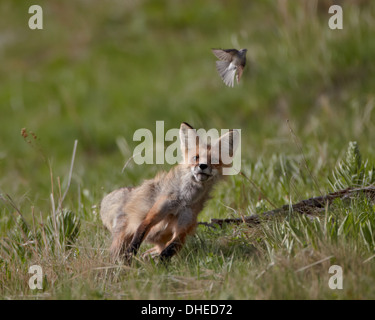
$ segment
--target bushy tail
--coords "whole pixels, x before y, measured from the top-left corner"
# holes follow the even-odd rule
[[[103,222],[104,226],[106,226],[108,230],[112,232],[114,225],[116,225],[117,216],[122,212],[122,209],[125,204],[126,203],[133,188],[126,187],[114,191],[104,197],[101,203],[100,210],[100,215]]]
[[[133,236],[133,234],[128,232],[126,219],[118,222],[117,226],[114,228],[113,232],[113,236],[112,243],[110,249],[111,256],[114,262],[118,259],[120,259],[126,254],[126,250],[127,250],[132,240]]]

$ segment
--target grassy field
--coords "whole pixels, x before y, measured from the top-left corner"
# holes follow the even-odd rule
[[[332,206],[314,214],[314,220],[291,211],[287,216],[264,221],[256,227],[227,225],[222,228],[198,227],[197,233],[167,267],[151,261],[136,260],[131,266],[112,264],[109,258],[110,235],[104,228],[98,215],[100,201],[104,195],[118,187],[141,183],[169,165],[136,165],[131,162],[123,173],[122,169],[138,142],[133,141],[133,133],[141,127],[155,132],[155,121],[164,121],[165,129],[178,128],[183,120],[198,128],[236,128],[242,130],[242,171],[245,176],[232,176],[216,187],[212,198],[200,216],[201,221],[260,213],[277,207],[351,186],[363,186],[375,183],[375,111],[375,1],[339,1],[343,9],[343,30],[330,30],[328,8],[335,1],[273,1],[73,1],[34,1],[43,7],[44,30],[30,30],[28,26],[30,2],[22,0],[0,2],[0,211],[0,299],[375,299],[375,205],[363,195],[351,200],[335,201]],[[240,85],[230,88],[224,86],[215,69],[215,58],[210,49],[217,48],[248,48],[248,62]],[[43,289],[29,289],[30,265],[41,265],[44,277]],[[328,271],[333,264],[343,269],[343,289],[330,289],[328,282],[332,275]],[[75,140],[78,140],[71,177],[70,170]]]

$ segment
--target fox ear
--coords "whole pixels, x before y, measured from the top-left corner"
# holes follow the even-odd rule
[[[196,130],[188,124],[184,122],[183,122],[180,127],[179,135],[180,135],[181,146],[180,146],[182,154],[185,156],[186,152],[190,149],[196,148],[198,141],[198,137],[196,133]]]
[[[235,130],[231,130],[223,135],[213,144],[212,149],[213,152],[218,152],[217,156],[218,156],[223,164],[230,164],[235,153],[240,143],[240,135],[239,131],[234,129]]]

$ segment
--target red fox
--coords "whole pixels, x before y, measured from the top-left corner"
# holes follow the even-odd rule
[[[159,255],[161,260],[166,260],[176,254],[184,244],[187,235],[194,233],[197,223],[197,216],[202,210],[209,197],[209,193],[216,182],[223,176],[222,172],[224,167],[231,167],[222,161],[222,150],[226,145],[229,153],[233,155],[238,145],[239,131],[231,130],[212,143],[204,143],[193,128],[188,123],[182,123],[179,130],[180,140],[180,147],[183,158],[182,162],[174,167],[168,172],[161,173],[151,180],[147,180],[138,187],[130,188],[126,187],[114,191],[104,197],[101,203],[100,215],[104,225],[111,231],[113,237],[110,251],[114,260],[121,259],[130,264],[132,256],[136,255],[142,242],[146,241],[155,245],[153,249],[147,251],[146,254]]]

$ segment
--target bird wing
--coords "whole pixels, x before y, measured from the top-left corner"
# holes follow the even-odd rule
[[[238,54],[238,50],[234,49],[212,49],[212,51],[217,58],[224,61],[231,61],[233,57],[237,52]]]
[[[223,81],[227,86],[232,87],[234,86],[234,79],[235,73],[237,68],[232,63],[225,61],[216,61],[216,65],[218,72],[221,77]]]

